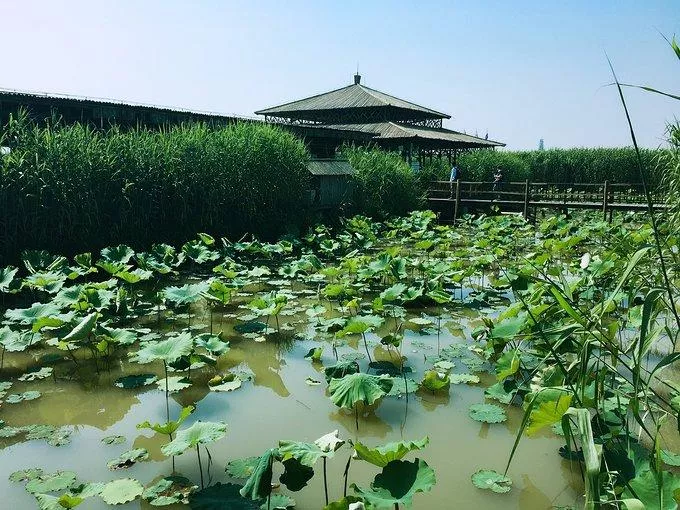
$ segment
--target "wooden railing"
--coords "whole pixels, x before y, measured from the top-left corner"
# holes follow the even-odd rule
[[[599,184],[577,183],[558,183],[508,182],[495,183],[491,182],[445,181],[433,181],[428,193],[428,199],[432,205],[439,203],[446,205],[450,203],[453,207],[453,219],[456,219],[462,206],[479,207],[494,205],[503,210],[521,212],[526,219],[529,215],[529,211],[538,208],[556,208],[566,212],[570,209],[584,209],[601,210],[605,219],[614,211],[643,211],[647,209],[647,201],[641,184],[610,183],[609,181]],[[653,208],[658,209],[665,208],[663,196],[655,191],[652,195]]]

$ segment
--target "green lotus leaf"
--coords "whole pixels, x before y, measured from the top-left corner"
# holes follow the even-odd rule
[[[279,458],[279,450],[274,448],[268,450],[259,458],[258,462],[250,476],[243,487],[239,491],[241,496],[255,500],[267,498],[271,494],[272,488],[271,484],[273,473],[273,462]]]
[[[40,397],[41,393],[38,391],[31,390],[20,394],[12,394],[8,396],[5,400],[6,403],[13,404],[19,403],[23,401],[28,401],[36,399]]]
[[[236,324],[234,327],[235,331],[242,334],[253,333],[257,333],[263,331],[267,329],[267,325],[265,323],[257,321],[250,321],[245,323],[240,324]]]
[[[122,479],[114,480],[105,484],[99,496],[109,505],[117,505],[126,503],[134,500],[141,496],[144,490],[142,485],[135,479],[125,478],[127,479]]]
[[[215,384],[209,385],[210,391],[221,392],[226,392],[233,391],[241,387],[243,381],[239,377],[232,374],[232,377],[228,378],[224,378],[219,384]]]
[[[332,457],[336,451],[346,442],[338,437],[338,429],[332,432],[323,436],[312,443],[300,442],[285,440],[279,441],[279,451],[282,456],[284,461],[291,458],[297,459],[305,466],[313,467],[320,457]]]
[[[236,289],[227,285],[223,282],[217,279],[211,282],[207,291],[204,295],[205,298],[213,302],[216,302],[226,306],[231,300],[232,296]]]
[[[339,334],[361,334],[378,328],[382,325],[384,321],[381,317],[373,315],[363,315],[361,316],[354,316],[349,319],[343,329]]]
[[[433,321],[427,318],[419,317],[415,317],[410,319],[407,321],[420,327],[427,327],[433,325]]]
[[[520,361],[519,352],[515,349],[504,352],[503,355],[497,360],[496,367],[497,380],[501,382],[508,377],[515,374],[520,369]]]
[[[41,272],[35,273],[26,277],[23,282],[24,286],[33,289],[41,290],[50,294],[55,294],[61,290],[66,280],[67,275],[63,273],[50,271],[46,272]]]
[[[347,409],[353,409],[358,402],[362,402],[367,405],[371,405],[376,401],[388,394],[391,389],[393,384],[392,379],[386,376],[376,376],[363,373],[356,373],[343,376],[341,379],[331,379],[329,386],[330,398],[336,406]]]
[[[429,437],[425,436],[421,441],[407,441],[395,442],[373,448],[370,448],[360,442],[355,442],[354,446],[358,458],[366,461],[378,467],[385,467],[389,462],[402,459],[407,454],[412,451],[424,449],[429,443]]]
[[[40,493],[53,492],[66,490],[68,488],[75,482],[77,477],[74,472],[66,471],[58,471],[54,473],[39,476],[28,481],[25,487],[26,491],[33,494]]]
[[[308,481],[314,476],[314,471],[312,467],[303,464],[296,458],[292,457],[282,461],[285,469],[284,473],[280,476],[279,481],[287,487],[290,491],[297,492],[306,486]]]
[[[157,388],[165,392],[166,388],[166,383],[168,393],[176,393],[190,387],[192,384],[188,377],[178,376],[170,376],[167,378],[160,379],[156,382]]]
[[[667,471],[660,472],[661,494],[659,490],[656,475],[647,467],[640,472],[638,472],[636,477],[629,482],[631,490],[627,488],[623,491],[623,496],[627,498],[636,498],[640,500],[646,510],[675,510],[679,507],[674,495],[676,491],[680,492],[680,477],[671,472]]]
[[[150,279],[153,275],[153,272],[139,268],[131,271],[125,270],[117,272],[113,275],[118,278],[119,278],[129,284],[133,284]]]
[[[181,476],[166,476],[153,484],[145,488],[142,494],[142,498],[147,501],[153,506],[163,506],[177,504],[189,504],[189,497],[199,488],[190,481],[191,480]]]
[[[227,463],[225,470],[229,476],[236,478],[246,479],[250,477],[259,462],[260,457],[250,457],[233,460]]]
[[[9,321],[20,324],[33,325],[41,319],[50,318],[60,314],[60,308],[51,303],[34,303],[31,307],[23,309],[10,309],[5,312],[5,316]]]
[[[360,488],[355,484],[351,484],[354,491],[362,497],[371,508],[380,509],[391,509],[398,505],[403,505],[407,508],[411,507],[414,495],[419,492],[429,492],[436,482],[434,470],[428,466],[426,462],[416,458],[413,462],[398,460],[388,463],[376,477],[368,490]]]
[[[558,400],[542,402],[532,408],[529,419],[530,421],[526,431],[527,435],[533,435],[543,428],[554,424],[561,421],[563,416],[569,408],[572,400],[572,395],[566,394],[562,394]]]
[[[225,342],[220,339],[219,335],[215,335],[207,333],[203,333],[194,338],[195,343],[197,347],[202,347],[215,356],[222,355],[230,350],[229,342]]]
[[[41,468],[28,468],[30,469],[16,471],[10,474],[8,479],[13,482],[29,481],[42,476],[44,472]]]
[[[493,385],[489,387],[485,390],[485,397],[496,400],[503,404],[509,404],[516,393],[516,389],[508,393],[505,390],[502,382],[498,382]]]
[[[8,266],[0,269],[0,292],[8,292],[12,289],[14,280],[19,268],[12,266]]]
[[[117,444],[121,444],[125,442],[126,440],[125,436],[119,435],[112,435],[102,438],[101,441],[102,443],[108,445]]]
[[[296,503],[294,499],[286,495],[278,493],[274,493],[270,496],[270,500],[265,502],[260,505],[260,510],[286,510],[289,508],[295,507]]]
[[[510,478],[499,473],[493,470],[480,470],[472,475],[471,479],[474,486],[481,489],[488,490],[497,493],[506,493],[511,490],[512,482]]]
[[[216,252],[209,249],[201,241],[196,240],[185,243],[182,247],[182,252],[189,258],[198,264],[202,264],[209,261],[218,259],[220,255]]]
[[[106,330],[105,335],[111,339],[115,343],[121,345],[131,345],[137,340],[138,334],[136,331],[128,329],[116,328],[110,328]]]
[[[403,377],[399,376],[400,377],[392,377],[393,386],[387,396],[395,396],[399,397],[408,393],[415,393],[419,389],[420,385],[418,382],[412,379],[406,379],[405,381]]]
[[[17,332],[13,331],[7,326],[0,329],[0,343],[7,352],[21,352],[25,350],[34,343],[36,335],[30,331]]]
[[[204,293],[209,290],[209,282],[201,282],[196,284],[186,284],[181,287],[170,286],[164,289],[165,298],[172,303],[182,306],[196,302],[202,298]]]
[[[62,427],[55,430],[47,439],[47,443],[52,446],[58,447],[63,446],[71,442],[71,436],[72,430],[66,427]]]
[[[491,338],[498,339],[513,340],[516,335],[527,325],[527,313],[521,313],[513,317],[507,317],[496,323],[491,330]]]
[[[401,299],[402,295],[406,290],[407,286],[401,283],[397,283],[381,292],[380,297],[384,302],[391,302],[396,301]]]
[[[126,469],[138,462],[146,460],[149,458],[149,452],[144,448],[139,448],[126,451],[120,454],[117,458],[107,462],[107,467],[112,470]]]
[[[86,339],[92,332],[96,324],[98,316],[98,312],[93,312],[82,319],[67,335],[62,338],[62,342],[77,342]]]
[[[169,337],[164,340],[147,343],[133,355],[133,361],[142,364],[158,361],[163,361],[166,363],[171,363],[179,359],[180,357],[189,355],[193,349],[193,342],[190,333],[186,332]]]
[[[330,382],[331,379],[340,379],[347,375],[359,372],[359,367],[354,360],[344,360],[346,361],[341,361],[334,365],[329,366],[324,369],[325,374],[327,382]]]
[[[104,259],[109,262],[120,263],[127,264],[131,259],[134,255],[134,251],[128,246],[122,244],[114,247],[108,247],[101,250],[101,254]]]
[[[311,348],[308,352],[304,357],[306,359],[310,359],[314,362],[320,362],[323,351],[323,347],[318,347],[314,348]]]
[[[192,510],[259,510],[260,503],[246,498],[242,497],[240,493],[241,486],[228,483],[226,484],[218,483],[194,493],[190,497],[190,506]]]
[[[426,370],[423,379],[421,382],[422,387],[432,392],[443,391],[448,391],[451,383],[450,378],[448,374],[439,372],[435,370]]]
[[[188,449],[193,448],[201,444],[206,444],[214,442],[225,436],[227,431],[227,425],[222,422],[207,422],[197,421],[188,428],[178,431],[174,440],[160,448],[164,455],[169,456],[181,455]]]
[[[442,289],[436,289],[425,294],[436,303],[439,304],[444,304],[448,303],[452,301],[452,296],[448,293]]]
[[[462,384],[460,383],[469,384],[476,384],[480,382],[479,376],[473,374],[465,373],[458,374],[451,374],[449,377],[452,384]]]
[[[52,496],[47,494],[35,494],[39,510],[62,510],[74,508],[84,501],[83,498],[76,496],[72,496],[68,494],[65,494],[59,497]]]
[[[350,505],[352,508],[352,510],[363,510],[364,508],[363,503],[362,505],[363,499],[355,496],[346,496],[339,500],[331,503],[323,508],[323,510],[350,510]]]
[[[69,489],[71,493],[84,499],[91,497],[100,495],[105,485],[104,483],[100,482],[91,482],[87,483],[78,485],[72,485]]]
[[[26,440],[33,440],[48,439],[51,435],[55,433],[56,429],[55,427],[50,425],[45,425],[36,424],[22,427],[22,429],[27,433]]]
[[[135,374],[117,378],[114,383],[115,386],[120,388],[127,389],[133,389],[145,386],[152,384],[157,381],[158,377],[154,374]]]
[[[162,424],[158,423],[152,424],[148,421],[146,421],[137,425],[137,429],[150,429],[158,433],[168,435],[173,434],[186,419],[196,408],[193,406],[185,406],[181,411],[177,420],[166,422]]]
[[[47,378],[51,376],[53,372],[53,367],[43,367],[38,370],[26,373],[17,378],[20,381],[33,381]]]
[[[473,419],[480,422],[492,424],[495,423],[500,423],[506,421],[507,416],[503,408],[494,404],[478,403],[476,404],[472,404],[469,408],[469,416]]]

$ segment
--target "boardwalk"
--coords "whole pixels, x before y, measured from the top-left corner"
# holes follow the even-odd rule
[[[505,212],[519,212],[526,218],[532,217],[538,208],[546,208],[557,209],[566,213],[571,209],[588,209],[601,211],[605,219],[615,211],[647,211],[647,203],[641,184],[617,184],[607,182],[600,184],[509,182],[504,182],[497,190],[493,189],[493,182],[433,181],[428,194],[428,201],[431,208],[441,213],[444,219],[451,218],[455,221],[463,209],[482,209],[494,206]],[[666,207],[660,194],[654,193],[652,197],[654,209],[662,209]]]

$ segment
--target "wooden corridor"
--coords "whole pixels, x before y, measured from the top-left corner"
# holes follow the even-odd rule
[[[493,182],[433,181],[428,192],[428,201],[431,208],[442,214],[442,220],[451,219],[455,222],[463,209],[482,209],[496,206],[503,212],[512,212],[521,213],[525,219],[532,217],[538,208],[549,208],[568,213],[569,209],[583,209],[598,210],[602,212],[604,219],[611,218],[613,211],[647,211],[647,203],[641,184],[608,183],[594,184],[511,182],[504,182],[494,191]],[[652,193],[654,210],[666,209],[662,194]]]

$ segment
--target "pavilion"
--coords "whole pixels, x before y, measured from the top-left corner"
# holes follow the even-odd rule
[[[335,133],[347,132],[353,134],[352,140],[356,142],[356,133],[364,133],[371,137],[368,141],[386,149],[399,151],[409,163],[417,162],[422,165],[427,157],[448,157],[450,162],[455,162],[458,154],[462,151],[477,149],[492,149],[506,144],[500,142],[474,136],[444,128],[443,121],[451,116],[390,95],[361,84],[361,75],[355,74],[353,84],[342,88],[255,112],[265,117],[265,121],[283,125],[331,129]],[[343,142],[351,140],[349,136],[345,140],[334,138],[332,144],[317,148],[318,152],[315,156],[330,157]]]

